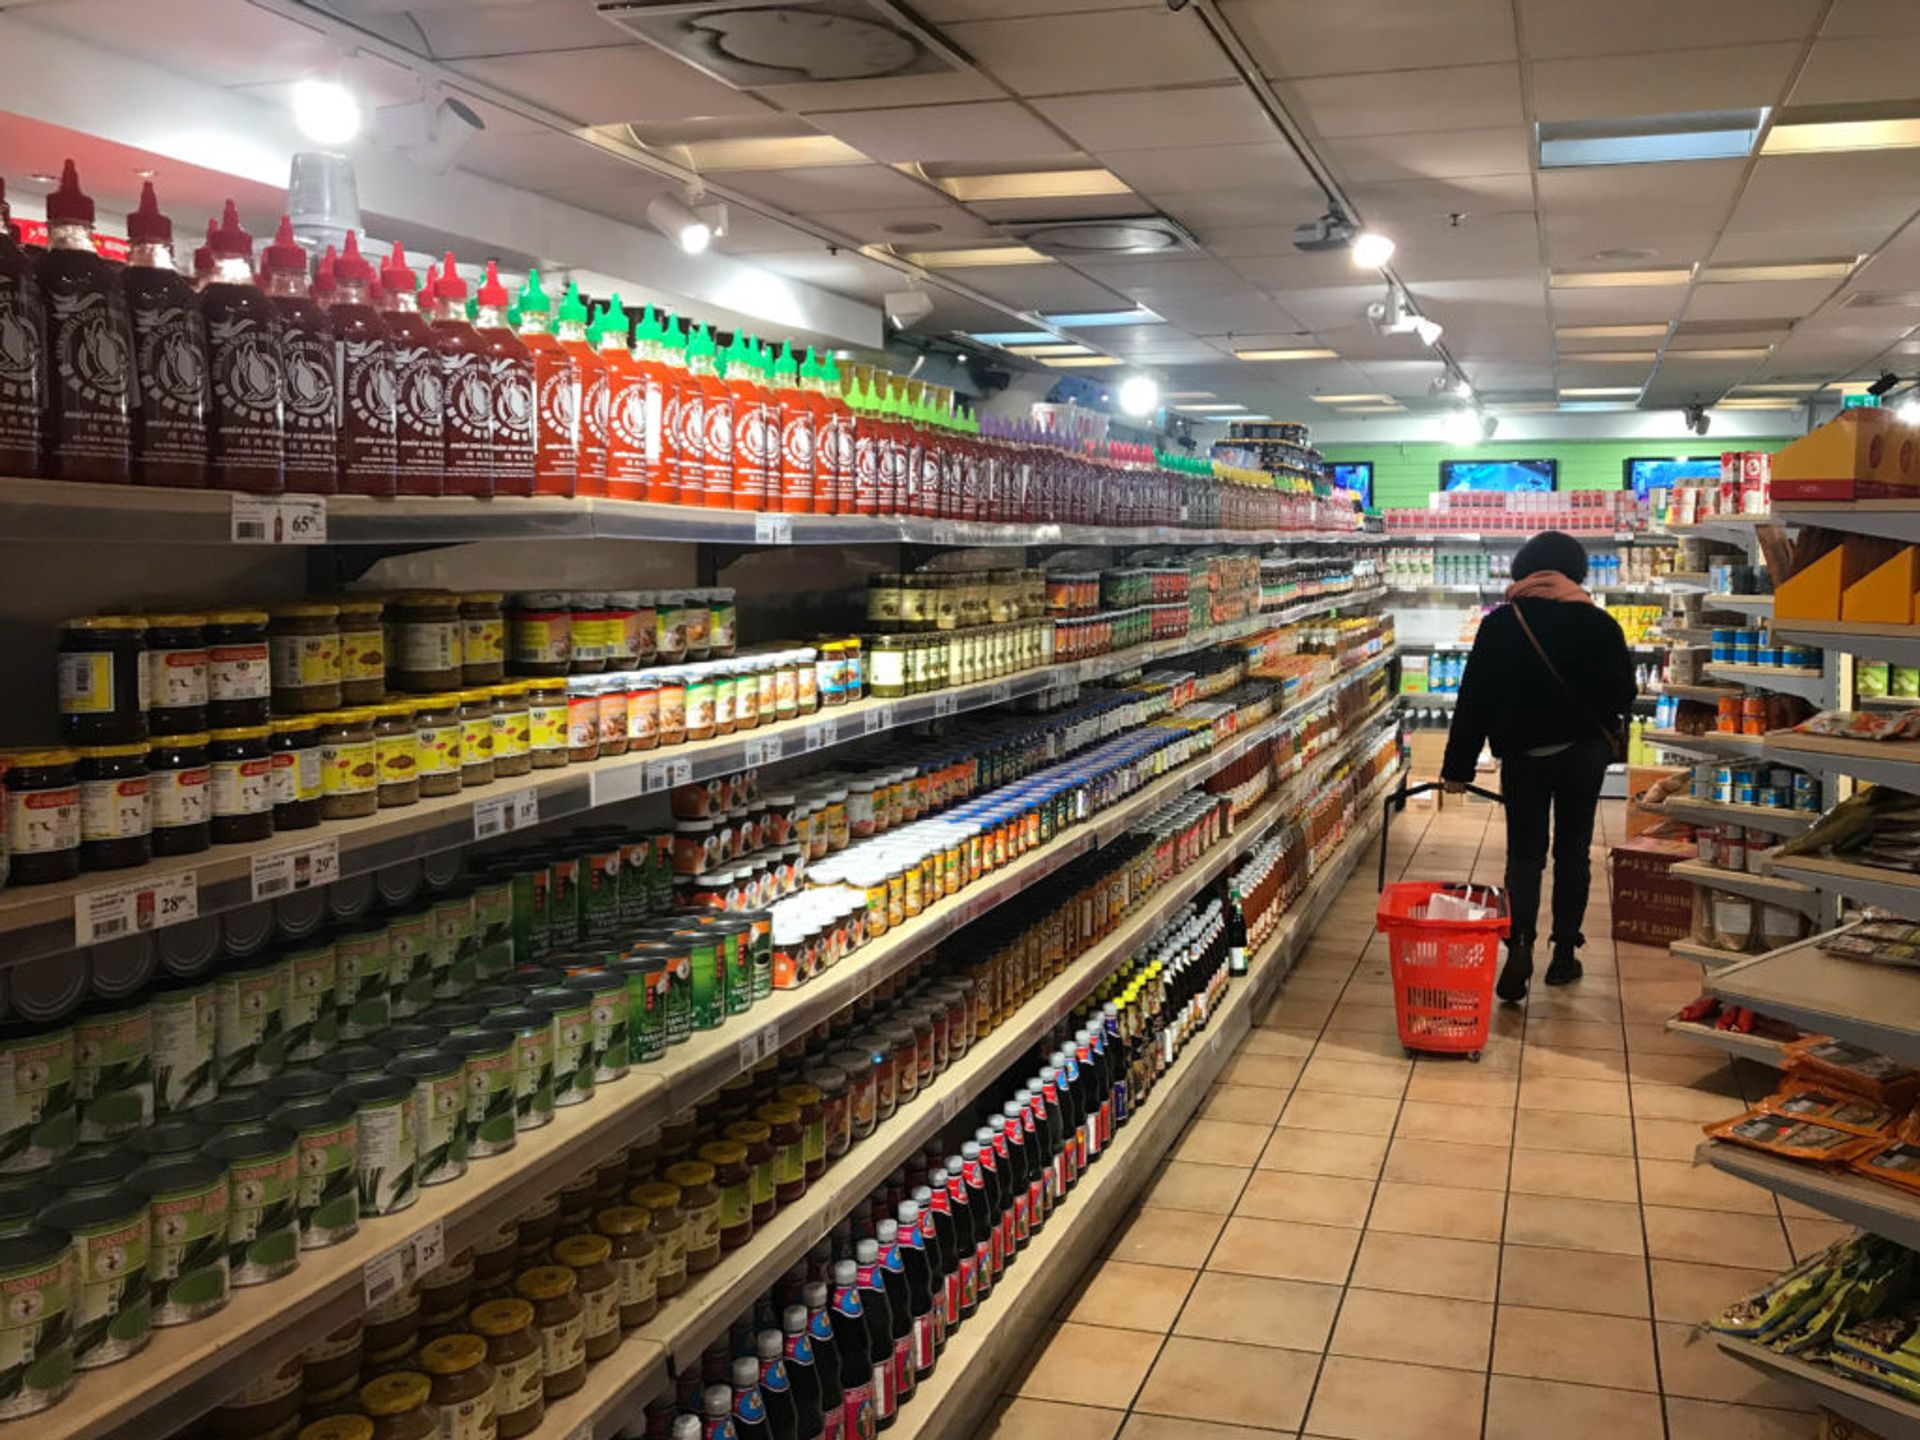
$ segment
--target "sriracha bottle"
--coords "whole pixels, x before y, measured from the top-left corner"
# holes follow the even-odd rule
[[[506,315],[510,297],[499,277],[495,260],[488,260],[484,280],[477,293],[476,329],[485,347],[493,408],[493,494],[525,497],[535,493],[535,397],[533,357],[528,347],[515,332]]]
[[[578,437],[574,494],[584,496],[606,495],[608,403],[607,372],[590,334],[587,308],[580,296],[577,284],[570,281],[558,309],[557,341],[574,361],[578,382]]]
[[[879,1428],[874,1389],[875,1376],[869,1328],[855,1261],[836,1261],[833,1272],[834,1287],[831,1317],[834,1344],[838,1359],[842,1397],[842,1440],[874,1440]]]
[[[431,329],[440,369],[444,444],[443,485],[444,494],[489,497],[493,492],[494,446],[494,405],[486,343],[466,318],[467,285],[457,272],[453,255],[447,252],[442,273],[429,272],[427,287],[433,300]]]
[[[646,306],[634,332],[634,359],[639,364],[643,387],[642,427],[644,467],[641,493],[633,497],[657,503],[671,503],[679,498],[681,484],[677,428],[680,422],[678,374],[667,365],[666,333],[652,307]]]
[[[335,269],[339,257],[333,245],[328,245],[315,267],[309,290],[310,298],[324,310],[330,307],[336,298],[337,287]]]
[[[855,418],[843,385],[843,378],[832,354],[828,353],[820,363],[821,381],[831,442],[829,449],[833,514],[856,514],[855,479]]]
[[[701,401],[703,479],[699,502],[706,508],[731,509],[735,438],[733,430],[734,396],[721,374],[715,342],[708,328],[701,324],[688,340],[688,377],[699,386]],[[694,503],[693,495],[684,496],[686,503]]]
[[[210,217],[207,222],[205,242],[194,250],[192,287],[197,294],[212,280],[214,264],[211,242],[218,228],[216,220]]]
[[[205,328],[190,283],[174,269],[171,220],[160,212],[152,182],[143,185],[139,209],[128,217],[129,261],[122,278],[132,330],[135,384],[132,414],[132,473],[136,483],[198,488],[206,485],[206,413],[208,388]],[[0,370],[0,454],[8,449],[7,374]],[[0,237],[0,333],[5,331],[5,249],[12,241]],[[33,474],[31,469],[6,469],[8,474]],[[29,335],[38,341],[38,319]]]
[[[757,381],[758,355],[750,339],[735,331],[724,355],[724,379],[731,413],[732,461],[728,491],[731,510],[750,511],[765,509],[765,432],[761,398]]]
[[[404,495],[441,495],[446,449],[444,430],[442,368],[435,335],[418,309],[416,277],[407,264],[404,248],[395,244],[381,266],[382,309],[395,394],[395,492]]]
[[[282,215],[274,240],[262,255],[262,287],[272,299],[278,314],[283,381],[284,488],[291,493],[333,494],[338,488],[340,414],[334,340],[320,306],[309,295],[307,251],[296,242],[289,217]]]
[[[606,482],[607,497],[624,500],[648,499],[648,452],[649,398],[647,376],[641,363],[628,349],[628,317],[616,292],[601,319],[599,356],[606,376],[608,400],[608,432]]]
[[[849,395],[854,427],[854,513],[868,515],[879,513],[882,445],[877,419],[875,397],[864,376],[856,371],[855,383]]]
[[[41,432],[47,374],[44,301],[34,264],[13,230],[3,182],[0,178],[0,336],[6,337],[0,361],[0,473],[24,477],[37,477],[42,471]]]
[[[801,388],[800,368],[793,356],[789,345],[783,344],[773,368],[773,387],[780,406],[780,504],[768,507],[789,513],[812,513],[814,508],[814,485],[815,437],[812,397]]]
[[[333,264],[334,297],[326,309],[326,319],[337,346],[340,379],[341,419],[338,445],[339,491],[350,494],[392,496],[397,490],[398,430],[398,388],[387,324],[373,302],[374,269],[361,253],[356,232],[347,232],[343,252]]]
[[[699,377],[692,373],[691,332],[683,330],[679,319],[668,319],[660,349],[667,379],[675,389],[663,435],[668,457],[668,486],[672,503],[701,505],[705,480],[705,394]]]
[[[133,343],[124,295],[112,267],[95,252],[91,229],[95,216],[94,200],[79,189],[76,166],[68,159],[58,188],[47,197],[48,250],[38,263],[38,279],[44,310],[45,416],[41,435],[45,474],[51,478],[124,484],[130,477],[131,409],[133,401]]]
[[[537,270],[530,270],[517,300],[517,332],[532,357],[535,425],[535,494],[570,497],[576,493],[581,440],[580,427],[581,376],[576,356],[549,330],[552,303],[540,284]]]
[[[215,273],[198,298],[207,329],[211,391],[209,415],[209,479],[216,488],[266,494],[280,494],[284,487],[283,370],[277,305],[254,285],[251,236],[241,228],[233,202],[226,202],[221,224],[210,240]]]

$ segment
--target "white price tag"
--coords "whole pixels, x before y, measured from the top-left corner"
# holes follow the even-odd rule
[[[818,723],[809,728],[805,735],[804,750],[809,753],[835,745],[838,741],[838,733],[837,720],[829,719]]]
[[[737,1046],[737,1063],[742,1072],[750,1070],[760,1057],[758,1035],[750,1035],[739,1039]]]
[[[230,502],[230,538],[236,544],[325,544],[328,537],[326,498],[318,495],[293,495],[277,497],[252,496],[235,493]]]
[[[940,1107],[940,1121],[943,1127],[952,1122],[962,1107],[964,1097],[958,1090],[943,1096]]]
[[[783,742],[781,737],[771,736],[746,741],[744,747],[744,763],[750,767],[773,763],[783,758]]]
[[[446,1263],[447,1257],[444,1223],[437,1219],[416,1234],[412,1242],[415,1270],[418,1275],[426,1275]]]
[[[933,699],[933,713],[936,718],[944,718],[955,714],[957,710],[957,698],[950,693],[941,693],[935,695]]]
[[[872,707],[866,711],[864,719],[864,734],[871,735],[893,728],[895,722],[895,707],[891,704],[880,704]]]
[[[993,685],[989,693],[991,703],[998,704],[1005,703],[1011,699],[1011,685],[1005,682],[1000,682]]]
[[[154,880],[107,887],[75,895],[75,943],[84,946],[163,928],[197,918],[197,880],[195,871],[183,871]]]
[[[769,545],[790,545],[792,541],[792,522],[789,516],[782,515],[760,514],[755,517],[755,543]]]
[[[363,1270],[364,1305],[370,1309],[392,1299],[413,1279],[412,1263],[414,1251],[410,1243],[368,1261]]]
[[[256,901],[332,884],[339,876],[338,838],[330,838],[256,857],[251,864],[251,896]]]
[[[328,538],[328,511],[325,497],[317,495],[289,495],[278,498],[277,505],[281,519],[286,544],[324,544]]]
[[[511,832],[536,826],[539,822],[538,792],[530,787],[475,801],[473,813],[474,837],[477,841],[492,839]]]
[[[661,793],[674,787],[691,783],[691,761],[682,759],[656,762],[648,768],[645,784],[645,794]]]

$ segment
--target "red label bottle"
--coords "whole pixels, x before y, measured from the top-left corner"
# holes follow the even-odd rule
[[[68,160],[58,189],[49,195],[46,206],[49,247],[37,270],[44,308],[45,416],[43,425],[44,473],[53,478],[124,484],[130,477],[132,334],[121,287],[111,265],[95,252],[90,232],[96,215],[92,199],[79,190],[76,167]]]
[[[618,294],[614,294],[602,319],[599,356],[605,368],[608,396],[608,429],[606,493],[609,498],[628,500],[648,499],[648,383],[645,371],[629,350],[627,317]]]
[[[734,396],[719,374],[716,348],[710,331],[703,324],[688,340],[688,378],[699,387],[701,412],[702,460],[702,482],[697,502],[708,508],[731,509],[734,450],[733,418]],[[684,494],[683,503],[697,503],[694,493]]]
[[[843,379],[830,352],[820,363],[822,393],[825,401],[825,413],[830,436],[829,463],[825,468],[830,477],[833,514],[851,514],[856,512],[855,487],[855,447],[854,416],[843,389]]]
[[[538,271],[530,271],[517,301],[520,316],[518,334],[532,356],[535,424],[535,493],[570,497],[576,493],[581,440],[580,429],[581,375],[575,356],[549,331],[552,309],[549,297],[540,286]]]
[[[394,390],[396,493],[404,495],[441,495],[445,448],[441,365],[435,337],[425,317],[419,313],[415,275],[407,265],[404,250],[396,244],[381,266],[382,304]]]
[[[498,275],[496,262],[488,260],[484,282],[477,292],[478,308],[476,328],[486,348],[493,405],[493,494],[530,497],[535,491],[536,458],[534,365],[532,353],[507,322],[506,311],[510,298]]]
[[[725,355],[725,381],[730,400],[733,454],[729,506],[735,510],[757,511],[765,509],[765,493],[767,441],[762,395],[758,382],[759,358],[757,348],[752,342],[736,332]]]
[[[854,426],[854,514],[873,515],[879,512],[881,470],[883,458],[883,443],[873,393],[861,375],[856,374],[855,385],[850,395]]]
[[[705,395],[700,378],[691,372],[690,335],[682,331],[679,321],[668,321],[660,352],[665,368],[665,384],[671,384],[675,395],[667,404],[672,420],[663,426],[663,442],[667,448],[668,500],[673,503],[701,505],[705,481]]]
[[[251,236],[241,228],[232,201],[225,204],[222,222],[209,241],[214,261],[213,276],[198,298],[207,333],[211,394],[209,414],[209,481],[215,488],[275,495],[284,489],[283,371],[277,306],[253,284]]]
[[[427,287],[432,297],[432,334],[440,369],[444,444],[443,493],[484,497],[493,494],[494,407],[486,344],[465,317],[466,285],[457,272],[451,252],[446,255],[444,275],[429,271]]]
[[[295,240],[289,217],[282,215],[275,239],[262,254],[263,288],[272,299],[279,316],[283,378],[284,454],[284,489],[297,493],[333,493],[338,489],[340,402],[335,342],[322,309],[309,295],[307,253]]]
[[[189,282],[174,269],[171,220],[160,212],[151,181],[144,183],[139,209],[128,217],[129,261],[122,278],[132,330],[135,380],[132,438],[133,479],[142,484],[197,488],[207,485],[207,356],[204,323]]]
[[[374,269],[360,252],[356,232],[347,232],[344,252],[331,267],[335,294],[325,313],[339,356],[341,404],[338,463],[339,489],[344,493],[379,496],[395,495],[398,484],[398,393],[387,323],[373,302]]]
[[[773,369],[773,386],[780,405],[780,504],[771,507],[790,513],[811,513],[814,507],[813,480],[815,447],[814,414],[810,396],[800,387],[799,368],[788,345],[783,344]]]
[[[682,371],[669,363],[668,334],[649,305],[634,330],[632,356],[643,381],[637,421],[645,470],[639,495],[632,497],[664,504],[679,500],[681,481],[679,433]]]
[[[575,494],[585,496],[599,496],[607,494],[608,394],[607,371],[597,352],[597,339],[589,327],[587,310],[574,283],[570,282],[558,310],[558,340],[563,349],[573,358],[579,378],[578,447],[576,459]]]

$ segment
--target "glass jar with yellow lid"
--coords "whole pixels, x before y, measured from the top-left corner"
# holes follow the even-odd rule
[[[699,1161],[712,1168],[719,1193],[718,1234],[722,1251],[732,1251],[749,1242],[754,1232],[752,1189],[752,1172],[746,1145],[733,1140],[720,1140],[702,1145],[697,1152]]]
[[[637,1184],[627,1193],[630,1203],[651,1213],[650,1231],[659,1249],[656,1269],[658,1298],[667,1299],[685,1289],[687,1280],[685,1216],[681,1207],[681,1191],[677,1186],[662,1179]]]
[[[341,689],[342,702],[348,705],[364,705],[380,702],[386,694],[386,641],[384,625],[384,604],[379,598],[342,596],[333,602],[338,612]]]
[[[459,687],[464,681],[461,604],[459,595],[422,590],[398,595],[387,604],[387,619],[392,628],[393,647],[387,658],[387,679],[392,688],[413,693],[435,693]]]
[[[374,1440],[432,1440],[437,1430],[435,1418],[429,1407],[431,1383],[427,1376],[416,1371],[402,1370],[379,1376],[363,1385],[359,1392],[360,1408],[372,1422]]]
[[[358,707],[324,713],[319,719],[323,791],[320,809],[324,820],[335,820],[372,815],[378,807],[379,770],[375,732],[376,715],[371,708]]]
[[[412,703],[416,735],[416,759],[422,798],[457,793],[462,787],[462,726],[458,691],[421,697]]]
[[[431,1381],[428,1408],[435,1422],[440,1440],[495,1440],[497,1433],[495,1386],[498,1379],[487,1358],[487,1341],[481,1336],[468,1333],[454,1333],[431,1340],[420,1348],[416,1363]]]
[[[498,1440],[516,1440],[537,1428],[544,1416],[543,1354],[532,1303],[522,1298],[488,1300],[474,1307],[468,1318],[473,1329],[486,1343],[487,1361],[495,1373],[495,1416]]]
[[[269,717],[270,685],[267,627],[268,617],[266,610],[240,609],[208,613],[203,631],[208,646],[208,725],[214,729],[266,723]]]
[[[72,742],[91,745],[128,743],[148,738],[149,676],[146,654],[149,625],[147,619],[136,614],[83,616],[60,624],[57,664],[58,705],[63,736]]]
[[[210,838],[214,844],[254,843],[269,838],[274,832],[272,809],[270,732],[266,724],[212,730],[209,738],[209,788]]]
[[[534,1307],[534,1328],[541,1347],[543,1392],[549,1402],[576,1392],[584,1382],[587,1363],[585,1347],[585,1316],[575,1271],[563,1264],[540,1265],[521,1272],[515,1281],[515,1293]]]
[[[560,768],[569,763],[567,724],[567,680],[557,677],[543,677],[520,682],[527,699],[529,752],[532,769]]]
[[[531,718],[527,682],[506,682],[485,687],[493,700],[492,728],[494,771],[497,779],[528,774],[534,766],[531,745]]]
[[[374,1428],[372,1420],[361,1414],[330,1415],[307,1423],[298,1430],[296,1440],[373,1440]]]
[[[649,1321],[658,1311],[658,1278],[659,1248],[651,1232],[652,1213],[638,1205],[614,1205],[599,1210],[594,1217],[595,1231],[608,1239],[618,1286],[618,1312],[622,1330],[632,1330]]]
[[[78,747],[77,773],[81,800],[81,865],[86,870],[122,869],[147,863],[153,857],[151,791],[148,770],[149,745],[142,741],[122,744]]]
[[[271,606],[268,630],[272,709],[279,714],[311,713],[335,709],[342,704],[341,639],[337,606],[328,602],[305,601]]]
[[[467,689],[458,692],[461,733],[461,778],[463,787],[470,788],[490,783],[495,779],[493,729],[494,699],[488,689]]]
[[[377,772],[377,808],[395,808],[417,804],[420,798],[419,739],[415,704],[411,702],[389,702],[371,708],[375,719],[375,745]]]
[[[588,1363],[597,1363],[618,1348],[622,1333],[620,1318],[619,1287],[609,1238],[598,1234],[572,1234],[555,1242],[551,1251],[556,1263],[573,1270],[583,1314],[585,1352]]]
[[[506,626],[502,592],[468,592],[457,597],[462,635],[461,661],[463,682],[469,686],[496,682],[506,679]]]
[[[681,1205],[686,1227],[685,1245],[687,1270],[690,1275],[702,1273],[718,1263],[721,1252],[719,1233],[721,1191],[716,1184],[714,1167],[702,1161],[684,1160],[666,1167],[662,1178],[681,1191]]]

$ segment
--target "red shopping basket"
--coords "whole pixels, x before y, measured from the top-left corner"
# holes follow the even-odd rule
[[[1457,882],[1414,881],[1383,886],[1376,914],[1377,929],[1388,937],[1397,1025],[1402,1046],[1410,1052],[1465,1053],[1477,1062],[1488,1038],[1501,945],[1509,930],[1505,896],[1498,888]],[[1437,894],[1465,895],[1470,891],[1478,904],[1494,904],[1498,913],[1482,920],[1453,920],[1427,917],[1428,902]],[[1390,816],[1393,804],[1432,785],[1401,790],[1388,799]],[[1497,800],[1500,796],[1469,786],[1478,794]]]

